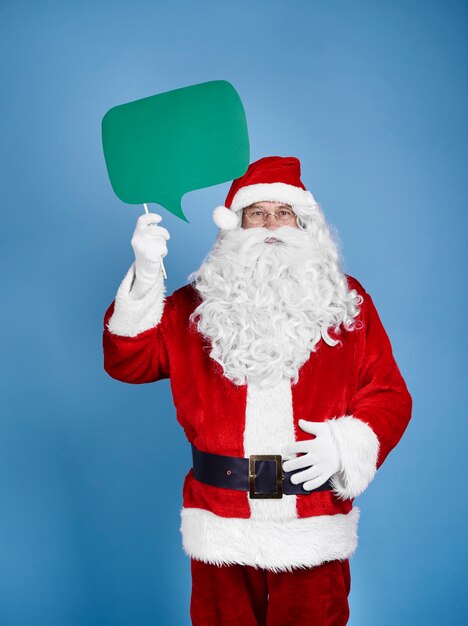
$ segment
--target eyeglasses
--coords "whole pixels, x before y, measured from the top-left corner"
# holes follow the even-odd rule
[[[295,220],[296,214],[292,210],[285,208],[279,209],[274,212],[270,212],[264,211],[260,209],[252,208],[253,209],[244,210],[244,214],[251,223],[257,225],[261,225],[265,223],[269,214],[274,215],[277,222],[283,225],[291,223]]]

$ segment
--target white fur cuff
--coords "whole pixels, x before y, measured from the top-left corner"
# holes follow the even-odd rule
[[[342,470],[331,478],[334,493],[341,499],[355,498],[364,491],[375,476],[379,447],[379,441],[371,427],[363,421],[352,416],[344,416],[327,420],[339,451],[342,465]]]
[[[131,288],[135,275],[135,263],[133,263],[120,285],[116,295],[113,315],[111,317],[108,323],[108,329],[111,333],[122,336],[133,337],[142,332],[154,327],[160,322],[163,312],[165,287],[162,272],[158,275],[154,284],[150,289],[143,297],[136,299],[130,293]]]

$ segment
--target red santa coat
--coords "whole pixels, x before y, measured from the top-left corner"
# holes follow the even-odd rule
[[[276,571],[317,565],[327,560],[349,558],[356,548],[359,510],[352,502],[367,486],[382,463],[401,438],[411,417],[412,400],[393,355],[391,345],[371,297],[354,277],[346,275],[349,286],[364,297],[356,330],[329,333],[341,342],[333,347],[321,340],[299,371],[299,381],[293,385],[287,379],[273,388],[263,389],[253,384],[237,386],[224,376],[221,366],[210,357],[210,343],[189,322],[189,317],[201,299],[192,284],[182,287],[165,299],[162,278],[141,300],[133,300],[130,294],[135,269],[132,265],[118,290],[116,298],[105,313],[103,338],[104,368],[111,377],[127,383],[140,384],[170,378],[177,419],[190,442],[200,450],[223,455],[247,457],[251,454],[279,454],[283,445],[312,437],[298,426],[298,419],[328,423],[339,449],[342,470],[333,477],[333,489],[304,495],[284,495],[282,499],[260,500],[249,498],[248,493],[211,486],[197,481],[191,469],[184,480],[181,519],[183,547],[189,556],[214,564],[239,563],[267,568]]]

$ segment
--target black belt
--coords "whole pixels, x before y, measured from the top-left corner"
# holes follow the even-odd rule
[[[192,443],[193,473],[195,478],[199,481],[216,487],[227,488],[244,491],[249,491],[249,497],[255,499],[262,498],[281,498],[285,495],[308,494],[320,491],[331,490],[332,486],[330,479],[318,488],[311,490],[304,490],[303,483],[293,484],[290,480],[291,476],[305,468],[291,472],[287,472],[282,469],[282,455],[252,455],[248,458],[234,457],[199,451]]]

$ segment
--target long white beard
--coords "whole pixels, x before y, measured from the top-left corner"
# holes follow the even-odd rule
[[[315,237],[308,231],[287,226],[272,231],[264,228],[238,229],[221,233],[212,251],[199,270],[190,276],[203,299],[190,318],[197,322],[198,330],[211,340],[211,357],[223,367],[224,374],[238,386],[252,381],[263,387],[277,384],[285,377],[297,383],[299,370],[315,349],[321,338],[332,347],[340,341],[330,338],[327,329],[332,326],[337,332],[342,321],[348,330],[352,330],[353,320],[359,312],[356,306],[360,297],[354,290],[349,293],[345,276],[339,271],[335,244],[327,237],[320,247]],[[283,243],[265,243],[268,237],[279,238]]]

